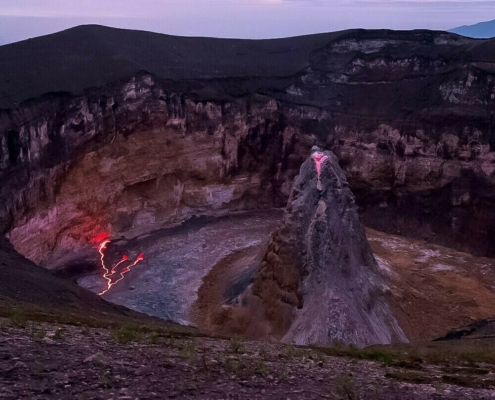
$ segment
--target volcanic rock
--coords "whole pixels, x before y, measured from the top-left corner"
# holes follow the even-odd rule
[[[0,204],[0,230],[21,254],[45,268],[70,269],[78,273],[96,271],[101,261],[91,241],[101,233],[131,241],[153,231],[178,226],[197,217],[214,218],[286,207],[294,177],[314,144],[335,152],[355,196],[364,225],[381,231],[413,237],[483,256],[495,256],[493,224],[495,217],[495,85],[495,40],[474,40],[443,32],[422,31],[355,30],[277,40],[256,41],[186,38],[85,25],[49,36],[0,47]],[[136,273],[142,282],[153,281],[153,292],[161,290],[151,275],[150,264],[159,254],[147,253],[146,261]],[[181,290],[164,304],[190,304],[196,298]],[[163,310],[154,297],[138,299],[148,309]],[[129,274],[125,283],[135,287],[136,299],[144,287]],[[108,262],[121,256],[117,244],[108,252]],[[183,263],[162,266],[177,271],[190,271]],[[228,259],[229,248],[212,258]],[[199,248],[190,254],[200,259],[205,253]],[[252,250],[252,260],[258,260],[259,252]],[[95,274],[95,290],[102,286]],[[200,285],[202,275],[197,277],[194,287]],[[179,282],[190,282],[183,274]],[[261,230],[268,232],[272,221]]]
[[[495,336],[495,318],[489,318],[477,320],[472,323],[468,325],[453,329],[446,334],[445,336],[435,339],[435,341],[441,341],[452,340],[465,339],[469,340],[482,339],[488,339],[492,340]]]
[[[411,236],[482,255],[494,255],[494,158],[494,40],[473,40],[442,32],[424,31],[401,32],[356,30],[278,40],[256,41],[182,38],[86,25],[41,38],[5,46],[0,51],[0,136],[0,229],[23,255],[44,266],[61,267],[75,263],[96,262],[88,240],[102,231],[121,236],[131,229],[149,229],[150,225],[176,223],[196,215],[226,214],[235,211],[285,206],[293,178],[312,145],[318,144],[337,153],[356,198],[364,224],[382,231]],[[31,67],[40,64],[50,67],[41,69]]]
[[[237,299],[239,306],[253,309],[253,301],[262,312],[262,320],[266,321],[266,334],[299,344],[317,343],[321,344],[344,343],[362,346],[379,343],[383,344],[408,341],[397,323],[386,301],[387,290],[366,238],[364,229],[359,219],[354,197],[348,186],[344,173],[338,164],[337,157],[330,151],[322,151],[314,146],[311,157],[303,163],[294,183],[281,227],[274,234],[253,283],[246,292]]]

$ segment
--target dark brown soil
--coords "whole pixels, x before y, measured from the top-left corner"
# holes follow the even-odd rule
[[[411,342],[430,340],[446,335],[446,331],[471,323],[476,320],[493,317],[495,313],[495,260],[488,258],[479,257],[422,241],[386,234],[367,228],[367,238],[384,274],[388,275],[388,284],[391,290],[390,301],[399,324]]]
[[[199,329],[210,332],[219,333],[244,333],[247,328],[240,320],[232,321],[229,317],[230,308],[224,309],[223,305],[229,301],[228,297],[234,281],[241,278],[243,274],[255,273],[261,261],[266,244],[259,246],[253,246],[233,253],[224,258],[204,277],[203,282],[198,291],[198,299],[194,304],[191,311],[191,320]]]

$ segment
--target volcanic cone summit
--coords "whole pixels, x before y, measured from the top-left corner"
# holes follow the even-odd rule
[[[282,226],[274,235],[252,287],[252,293],[261,298],[262,310],[271,327],[270,333],[297,344],[344,342],[361,346],[407,340],[397,323],[386,301],[387,288],[382,279],[377,265],[366,238],[364,229],[359,219],[354,197],[347,184],[345,176],[336,157],[332,152],[313,147],[310,157],[302,164],[299,175],[295,179]]]

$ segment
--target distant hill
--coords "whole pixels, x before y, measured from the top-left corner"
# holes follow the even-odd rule
[[[472,25],[466,25],[452,29],[449,32],[458,34],[463,36],[475,38],[490,38],[495,37],[495,19],[490,21],[482,22]]]

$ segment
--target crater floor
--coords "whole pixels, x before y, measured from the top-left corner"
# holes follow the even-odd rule
[[[178,227],[158,230],[137,237],[133,239],[116,241],[111,244],[120,248],[120,252],[109,247],[109,255],[116,255],[115,260],[107,260],[115,263],[125,251],[132,256],[143,251],[145,259],[127,274],[124,280],[112,287],[103,297],[109,301],[126,306],[132,309],[162,318],[185,324],[191,324],[190,312],[204,277],[218,264],[233,253],[254,248],[263,251],[271,233],[279,222],[282,214],[279,210],[243,213],[222,217],[209,218],[205,217],[194,218]],[[101,292],[106,286],[100,270],[78,279],[78,284],[97,293]]]
[[[175,228],[160,229],[129,239],[115,240],[110,246],[106,257],[107,263],[116,262],[124,252],[132,257],[142,251],[146,258],[126,275],[124,280],[115,285],[103,297],[112,302],[126,306],[134,310],[183,324],[192,324],[209,331],[208,311],[229,301],[250,279],[282,214],[280,210],[248,212],[222,217],[202,217],[194,218]],[[409,339],[414,342],[429,340],[442,336],[451,329],[471,323],[475,320],[492,317],[495,312],[495,260],[479,257],[422,241],[382,233],[371,229],[366,229],[367,237],[390,290],[390,302],[400,325]],[[105,282],[99,270],[78,279],[78,284],[95,292],[101,292],[105,287]],[[95,249],[95,260],[98,255]]]

